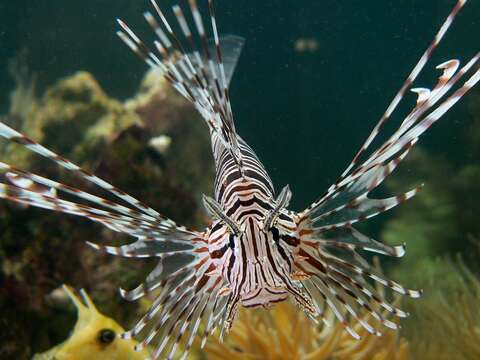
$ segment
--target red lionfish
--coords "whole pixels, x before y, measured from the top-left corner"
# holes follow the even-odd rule
[[[450,60],[436,67],[442,71],[433,89],[411,87],[466,0],[459,0],[373,130],[340,177],[324,194],[301,212],[287,210],[292,194],[287,185],[276,195],[268,173],[251,148],[236,132],[230,101],[229,84],[244,42],[240,37],[218,35],[213,0],[208,0],[210,31],[214,40],[209,40],[205,24],[195,0],[189,0],[194,29],[189,25],[180,6],[172,7],[181,32],[176,34],[155,0],[151,0],[155,14],[147,12],[143,15],[158,37],[150,48],[120,19],[118,37],[151,67],[161,69],[167,81],[196,108],[204,119],[210,132],[216,172],[214,197],[203,196],[204,204],[213,221],[205,230],[197,231],[181,226],[143,203],[2,123],[0,127],[0,135],[43,156],[121,199],[125,204],[119,204],[1,162],[10,184],[0,184],[0,196],[16,202],[85,217],[114,231],[134,236],[135,242],[117,247],[88,243],[93,248],[123,257],[158,257],[158,264],[141,285],[131,291],[121,290],[121,295],[131,302],[155,290],[159,291],[149,310],[123,338],[137,337],[141,341],[137,351],[150,344],[154,347],[153,358],[173,358],[182,343],[184,360],[198,334],[203,343],[215,329],[221,328],[221,337],[231,326],[240,304],[245,307],[265,306],[286,300],[290,295],[312,320],[322,319],[325,308],[329,308],[355,339],[360,337],[349,325],[348,319],[356,319],[369,332],[379,335],[377,328],[359,318],[359,309],[365,310],[380,324],[395,329],[397,325],[383,316],[382,309],[398,317],[406,317],[407,313],[393,306],[374,289],[373,282],[415,299],[421,295],[420,291],[410,290],[376,272],[357,251],[361,250],[400,258],[405,252],[404,246],[389,246],[361,234],[353,225],[392,208],[417,194],[419,187],[400,195],[379,199],[369,197],[369,193],[380,185],[405,157],[423,133],[480,80],[479,52],[460,69],[458,60]],[[366,151],[409,89],[418,95],[416,104],[390,138],[375,150]],[[62,193],[89,202],[91,206],[62,199]],[[448,92],[470,71],[472,75],[447,96]],[[199,38],[200,46],[196,46],[195,38]]]

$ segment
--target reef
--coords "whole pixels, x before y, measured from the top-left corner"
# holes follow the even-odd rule
[[[3,117],[7,123],[86,169],[111,182],[121,189],[144,201],[157,210],[182,223],[190,225],[203,225],[206,220],[199,200],[202,193],[211,193],[213,170],[208,134],[201,120],[192,107],[169,87],[157,71],[147,73],[137,93],[125,102],[108,96],[90,73],[80,72],[59,80],[38,97],[34,95],[34,82],[29,74],[16,68],[17,87],[11,97],[11,112]],[[128,240],[85,220],[16,205],[4,201],[0,203],[0,226],[2,230],[0,242],[0,323],[3,329],[0,350],[0,359],[28,359],[36,352],[44,351],[65,338],[71,326],[49,304],[49,294],[62,283],[67,282],[78,288],[87,288],[97,304],[115,316],[120,323],[130,325],[137,314],[139,305],[123,302],[118,294],[117,287],[133,287],[154,264],[115,258],[101,254],[85,245],[85,240],[103,243],[113,243]],[[4,140],[0,146],[2,161],[99,195],[98,189],[73,177],[64,170],[15,144],[7,144]]]

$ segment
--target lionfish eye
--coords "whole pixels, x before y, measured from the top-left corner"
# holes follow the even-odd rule
[[[271,232],[273,236],[273,241],[274,239],[275,243],[278,243],[280,239],[280,235],[279,231],[276,227],[272,227],[271,229],[270,227],[270,232]]]
[[[229,237],[229,245],[230,249],[232,249],[233,250],[235,246],[234,238],[234,234],[230,234]]]
[[[109,329],[101,329],[99,333],[97,338],[101,343],[106,344],[112,343],[115,339],[116,338],[116,334],[113,330]]]

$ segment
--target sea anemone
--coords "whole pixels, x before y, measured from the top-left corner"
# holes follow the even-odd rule
[[[423,277],[426,296],[423,300],[415,304],[411,309],[412,316],[406,328],[408,338],[412,340],[410,345],[414,354],[418,354],[418,358],[424,360],[443,360],[452,359],[461,360],[480,359],[480,280],[464,263],[462,258],[456,260],[446,259],[438,259],[434,261],[425,261],[413,270],[419,277]]]
[[[208,360],[232,360],[251,359],[274,360],[286,359],[293,360],[299,359],[306,360],[351,360],[404,360],[409,359],[409,354],[407,341],[399,336],[398,332],[388,329],[382,330],[382,336],[376,336],[369,333],[358,323],[352,322],[353,329],[361,335],[361,340],[355,340],[345,331],[342,324],[335,322],[334,315],[327,310],[325,322],[333,324],[331,326],[315,324],[299,309],[289,301],[278,304],[268,311],[263,309],[254,310],[246,309],[240,312],[239,318],[225,342],[221,342],[218,338],[213,338],[207,343],[205,351]],[[371,320],[369,314],[365,314],[361,319],[366,321]]]

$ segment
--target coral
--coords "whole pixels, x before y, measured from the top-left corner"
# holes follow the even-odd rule
[[[278,304],[268,311],[264,309],[242,309],[239,318],[224,343],[213,337],[207,344],[205,349],[206,357],[211,360],[237,359],[288,360],[294,359],[313,360],[402,360],[409,359],[408,345],[405,339],[399,337],[398,332],[388,329],[382,329],[383,335],[380,337],[370,334],[358,323],[353,327],[363,338],[357,341],[344,331],[343,326],[339,323],[334,323],[334,316],[329,312],[326,316],[329,322],[333,322],[333,326],[321,326],[313,324],[295,305],[287,301]],[[371,320],[368,315],[364,315],[363,320]]]
[[[133,113],[126,111],[121,102],[109,98],[90,74],[85,72],[78,72],[72,76],[61,80],[47,90],[41,99],[37,101],[36,109],[23,118],[22,126],[19,130],[26,133],[37,141],[44,143],[56,151],[77,161],[82,160],[81,148],[86,146],[85,142],[92,148],[91,141],[98,141],[106,136],[110,136],[138,120]],[[34,165],[35,168],[40,168],[38,162],[31,159],[36,156],[26,150],[12,144],[5,157],[20,166]]]
[[[17,119],[24,118],[31,115],[36,107],[36,99],[35,95],[36,81],[36,75],[31,73],[26,64],[27,62],[27,51],[21,51],[16,58],[9,61],[9,72],[15,82],[15,87],[10,96],[10,114],[14,115]]]

